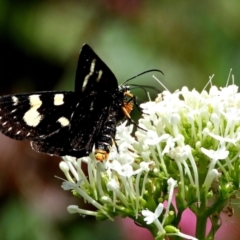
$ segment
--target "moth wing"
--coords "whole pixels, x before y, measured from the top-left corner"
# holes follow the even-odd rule
[[[39,92],[28,94],[24,94],[12,95],[0,97],[0,130],[6,135],[14,139],[21,140],[30,140],[34,150],[58,155],[70,155],[79,157],[88,155],[92,149],[94,144],[99,137],[99,133],[101,132],[109,112],[109,107],[113,104],[113,100],[118,92],[118,85],[117,80],[113,73],[107,66],[87,44],[83,45],[79,57],[75,82],[75,92]]]
[[[68,128],[62,128],[57,134],[53,134],[44,139],[37,141],[33,141],[31,144],[34,150],[41,152],[46,152],[50,154],[58,155],[63,156],[68,155],[77,157],[81,157],[86,156],[90,154],[102,128],[108,112],[108,106],[105,110],[107,111],[102,112],[102,106],[99,102],[95,101],[96,104],[93,107],[94,111],[86,111],[88,105],[81,102],[77,106],[74,111],[71,118],[71,126]]]
[[[79,55],[78,63],[77,68],[75,80],[75,90],[78,94],[79,97],[87,96],[91,93],[96,93],[94,94],[106,92],[110,94],[114,94],[118,89],[118,84],[117,80],[115,76],[109,68],[98,56],[92,49],[88,44],[84,44]]]
[[[7,136],[17,140],[37,140],[44,139],[58,132],[62,129],[68,129],[71,127],[70,118],[73,111],[76,105],[76,97],[74,92],[36,92],[34,93],[0,96],[0,131]]]

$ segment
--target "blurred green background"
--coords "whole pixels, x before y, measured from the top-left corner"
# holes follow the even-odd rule
[[[165,75],[155,74],[169,90],[174,91],[185,85],[200,90],[206,85],[210,75],[214,74],[214,85],[225,86],[231,67],[235,76],[235,82],[238,86],[240,82],[240,16],[239,12],[240,2],[236,0],[203,1],[115,0],[80,1],[34,0],[30,1],[22,0],[0,0],[0,91],[1,95],[21,92],[47,90],[72,90],[74,85],[74,79],[79,50],[83,43],[88,43],[113,71],[120,83],[129,78],[145,70],[156,68],[161,69]],[[55,158],[33,152],[30,148],[29,143],[13,141],[0,134],[0,240],[24,239],[48,239],[59,240],[66,239],[70,240],[81,239],[117,239],[152,239],[149,235],[133,236],[139,229],[127,229],[122,221],[97,223],[94,219],[70,215],[66,211],[67,206],[74,203],[82,204],[76,199],[72,198],[70,193],[62,191],[60,187],[61,183],[54,175],[63,176],[58,169],[59,158]],[[231,218],[223,223],[230,239],[240,239],[239,232],[239,220]],[[162,89],[151,76],[153,74],[147,74],[134,80],[133,83],[152,85]],[[144,94],[136,92],[135,95],[144,100]],[[216,239],[226,239],[220,233]]]

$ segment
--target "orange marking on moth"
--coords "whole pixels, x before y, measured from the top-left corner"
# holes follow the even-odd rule
[[[101,162],[105,161],[105,159],[106,161],[109,155],[109,153],[108,153],[104,150],[96,149],[95,152],[95,156],[96,160],[100,161]]]
[[[130,113],[132,112],[133,108],[133,101],[125,101],[127,100],[123,101],[123,105],[122,108],[123,112],[126,117],[131,118]],[[133,99],[134,98],[133,94],[132,94],[129,92],[124,92],[124,95],[130,97],[130,99]]]

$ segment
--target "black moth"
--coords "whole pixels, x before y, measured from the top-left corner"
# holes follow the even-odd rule
[[[63,156],[67,155],[77,157],[88,156],[92,151],[94,145],[95,147],[95,156],[97,160],[102,161],[106,160],[115,137],[117,123],[125,117],[130,118],[129,113],[132,111],[134,99],[127,86],[118,86],[117,80],[113,73],[88,45],[84,44],[80,53],[77,68],[75,82],[75,91],[49,92],[38,92],[22,94],[2,96],[0,98],[0,131],[8,137],[19,140],[30,140],[32,148],[36,151],[56,155]]]

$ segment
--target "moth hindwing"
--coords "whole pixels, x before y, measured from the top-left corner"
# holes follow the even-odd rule
[[[132,109],[133,98],[126,102],[125,95],[132,96],[128,91],[128,86],[118,86],[117,80],[113,73],[107,66],[87,44],[84,44],[80,53],[77,68],[75,82],[75,91],[49,92],[39,92],[2,96],[0,98],[0,131],[8,137],[18,140],[30,140],[32,148],[37,151],[60,156],[68,155],[76,157],[82,157],[90,154],[95,145],[95,155],[96,159],[102,161],[107,159],[110,149],[115,138],[117,123],[126,116],[129,118],[129,114]]]

